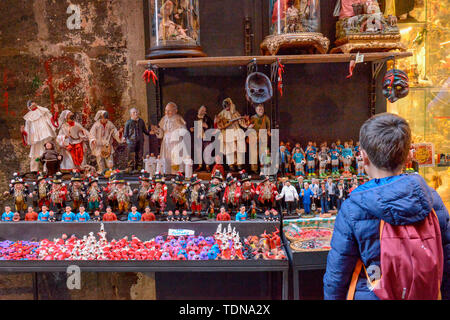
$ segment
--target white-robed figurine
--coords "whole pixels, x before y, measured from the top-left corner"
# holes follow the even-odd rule
[[[108,162],[113,160],[114,149],[112,145],[114,139],[119,143],[123,143],[126,141],[123,137],[123,128],[117,130],[114,124],[109,120],[109,116],[108,112],[104,110],[99,110],[94,118],[95,122],[90,131],[89,143],[92,153],[96,158],[97,164],[97,168],[99,175],[105,168],[105,164]]]
[[[62,170],[71,170],[75,168],[78,169],[82,168],[86,163],[84,155],[86,151],[85,141],[89,141],[89,132],[80,124],[74,120],[74,114],[68,110],[64,110],[61,114],[58,120],[60,127],[56,141],[61,150],[60,151],[63,156],[63,160],[60,166]]]
[[[24,116],[25,124],[21,126],[21,131],[24,145],[32,147],[31,148],[29,156],[30,160],[30,171],[35,172],[39,171],[39,163],[35,160],[40,157],[45,150],[44,144],[51,141],[56,137],[56,129],[58,128],[57,113],[57,109],[55,109],[55,113],[54,115],[46,108],[39,106],[34,101],[28,101],[27,106],[29,110]]]
[[[180,151],[182,147],[187,152],[187,146],[181,138],[188,133],[185,122],[181,115],[178,114],[178,108],[176,104],[170,101],[166,106],[165,111],[165,116],[160,120],[158,128],[156,128],[157,137],[162,140],[160,154],[161,158],[165,163],[164,165],[167,172],[168,173],[176,174],[178,171],[183,159],[183,154],[177,157],[176,152]]]

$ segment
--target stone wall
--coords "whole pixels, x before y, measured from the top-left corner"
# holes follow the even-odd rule
[[[123,126],[130,107],[137,107],[141,112],[143,118],[147,120],[147,102],[145,85],[141,78],[142,70],[136,67],[136,61],[144,58],[145,52],[143,1],[137,0],[1,0],[0,6],[0,194],[7,190],[8,182],[14,171],[25,172],[29,169],[28,147],[24,147],[21,142],[20,125],[24,124],[23,115],[27,112],[26,101],[35,98],[38,104],[51,110],[57,107],[60,111],[67,108],[77,112],[84,126],[89,129],[97,110],[106,109],[117,126]],[[43,274],[38,276],[39,299],[154,299],[154,275],[106,273],[85,273],[81,291],[64,289],[66,280],[64,274]],[[33,282],[31,274],[0,274],[0,299],[33,299]],[[80,9],[80,29],[69,29],[68,25],[77,27],[73,9],[66,13],[71,3]],[[0,201],[1,209],[6,201],[3,197]]]

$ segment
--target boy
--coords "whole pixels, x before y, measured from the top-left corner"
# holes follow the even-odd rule
[[[106,209],[106,212],[103,216],[103,221],[117,221],[117,217],[115,213],[111,211],[113,210],[112,209],[109,205]]]
[[[89,212],[88,214],[85,210],[85,209],[84,205],[80,205],[79,208],[79,212],[76,216],[76,222],[86,222],[90,220]]]
[[[360,150],[364,159],[364,168],[371,180],[355,189],[341,207],[336,219],[331,245],[331,250],[328,255],[327,268],[324,278],[324,299],[345,299],[348,291],[354,269],[360,258],[367,271],[380,266],[380,221],[382,220],[391,225],[410,225],[422,222],[434,209],[438,218],[441,231],[444,263],[441,289],[442,299],[450,299],[450,235],[449,214],[438,194],[426,184],[425,180],[417,174],[406,175],[402,174],[402,168],[407,159],[411,141],[411,133],[408,123],[401,117],[388,113],[384,113],[373,117],[364,123],[360,130]],[[357,280],[354,299],[379,299],[368,287],[365,271],[361,271]],[[418,274],[417,281],[422,280],[418,277],[427,275]]]
[[[137,213],[137,209],[136,205],[132,205],[131,210],[131,211],[128,215],[128,221],[136,222],[141,221],[141,215],[138,211]]]
[[[13,219],[14,214],[11,210],[10,206],[5,206],[5,211],[2,216],[2,219],[0,219],[4,222],[11,222]]]
[[[302,197],[303,201],[304,213],[305,215],[309,215],[311,211],[311,201],[313,197],[314,193],[313,192],[309,187],[309,183],[305,182],[304,184],[304,188],[301,191],[300,196]]]
[[[142,221],[155,221],[156,219],[155,215],[151,212],[150,207],[146,207],[145,210],[145,211],[142,215]]]
[[[282,200],[280,199],[284,198],[286,204],[287,210],[287,215],[291,215],[292,211],[296,212],[295,211],[295,201],[299,201],[299,197],[297,191],[294,186],[291,185],[289,180],[287,180],[284,185],[281,192],[276,198],[278,200]]]
[[[25,216],[25,221],[37,221],[38,217],[38,214],[34,211],[33,207],[29,206],[28,209],[28,211]]]
[[[48,214],[48,220],[46,221],[51,222],[56,222],[57,220],[57,219],[54,212],[52,211],[51,210]]]
[[[247,220],[247,216],[246,207],[242,205],[240,208],[240,210],[236,215],[235,220],[238,221],[245,221]]]
[[[70,206],[66,206],[65,211],[62,216],[61,221],[66,222],[72,222],[76,221],[76,215],[70,210],[72,210]]]
[[[48,209],[46,205],[44,205],[42,206],[42,210],[39,214],[38,217],[38,221],[43,222],[47,222],[49,218],[49,212],[47,211]]]

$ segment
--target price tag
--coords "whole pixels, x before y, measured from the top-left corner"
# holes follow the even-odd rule
[[[365,62],[364,61],[364,55],[359,53],[359,51],[356,56],[355,62],[356,64],[361,63]]]
[[[194,230],[182,229],[169,229],[168,231],[168,235],[171,236],[191,236],[195,235],[195,231]]]

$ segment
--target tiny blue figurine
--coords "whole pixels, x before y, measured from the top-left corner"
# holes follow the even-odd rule
[[[240,210],[236,215],[235,220],[238,221],[246,221],[247,219],[247,214],[245,206],[241,206]]]
[[[2,219],[0,219],[4,222],[9,222],[13,221],[14,214],[11,210],[9,206],[7,206],[5,207],[5,211],[2,215]]]
[[[131,209],[133,211],[129,213],[128,217],[128,221],[135,222],[141,221],[141,214],[135,210],[138,210],[134,204]]]
[[[301,190],[301,194],[300,195],[303,199],[304,210],[305,214],[309,214],[311,211],[311,198],[315,195],[309,187],[309,185],[306,181],[304,184],[304,188]]]
[[[72,212],[71,211],[71,207],[66,206],[66,211],[63,213],[61,221],[64,222],[72,222],[76,221],[76,215]]]

